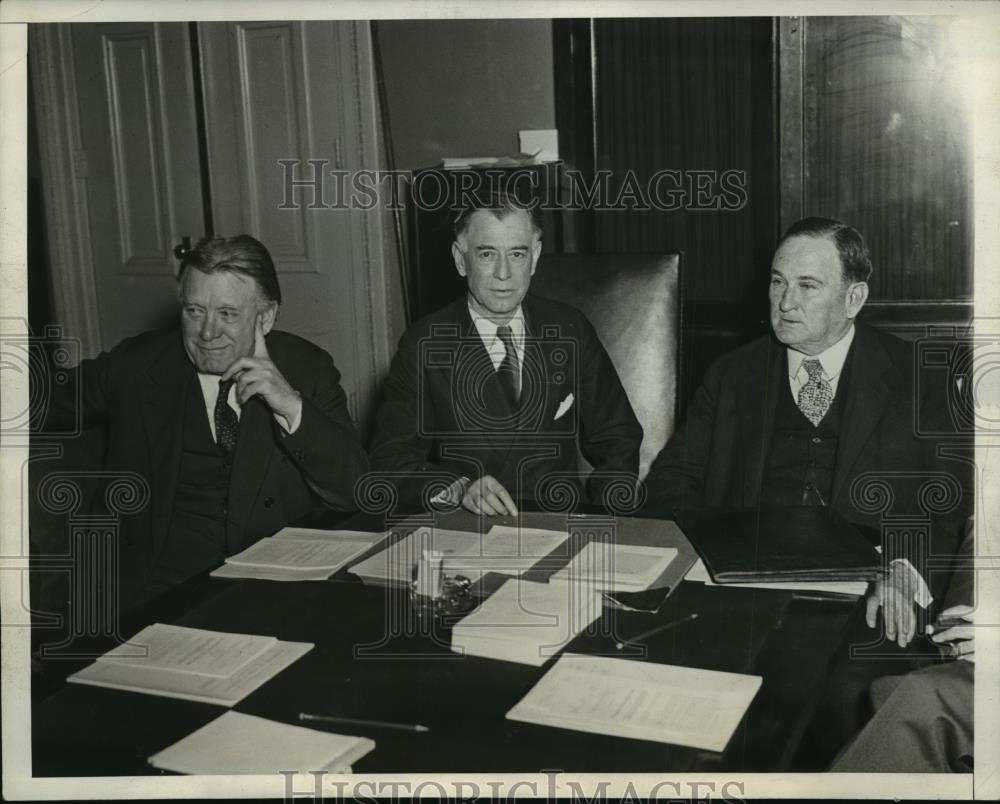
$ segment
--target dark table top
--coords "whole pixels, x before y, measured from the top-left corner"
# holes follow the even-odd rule
[[[305,712],[427,725],[429,733],[414,733],[336,724],[330,730],[373,737],[377,748],[354,765],[355,772],[520,772],[558,769],[569,772],[777,771],[788,767],[858,602],[851,598],[680,582],[656,614],[606,608],[601,619],[569,645],[566,651],[761,675],[764,683],[724,752],[713,752],[648,741],[609,737],[506,720],[505,715],[551,666],[554,659],[539,667],[458,655],[450,651],[450,623],[414,619],[406,590],[369,584],[342,570],[326,582],[282,582],[197,578],[142,612],[143,622],[159,621],[215,630],[253,633],[316,644],[314,649],[235,706],[235,710],[293,724]],[[32,739],[35,776],[157,774],[146,759],[222,714],[223,707],[69,683],[34,705]],[[697,611],[699,619],[649,638],[642,647],[617,651],[616,642]],[[618,539],[629,543],[656,542],[661,538],[632,522],[618,529]],[[381,523],[358,517],[342,526],[376,530]],[[493,589],[504,577],[490,574],[482,584]],[[460,516],[441,523],[446,527],[469,526]],[[70,672],[85,664],[62,661],[60,670]],[[125,633],[132,634],[142,622],[125,625]]]

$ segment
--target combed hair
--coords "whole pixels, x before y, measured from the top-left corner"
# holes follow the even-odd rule
[[[522,211],[528,214],[535,235],[540,237],[542,233],[541,217],[537,202],[524,203],[512,194],[498,192],[483,196],[475,196],[474,202],[457,213],[453,221],[454,236],[456,240],[468,229],[472,215],[480,211],[490,212],[494,217],[500,220],[512,213]]]
[[[778,244],[779,248],[792,237],[805,236],[830,239],[834,243],[839,256],[844,279],[848,282],[867,282],[873,270],[869,249],[862,235],[856,229],[834,219],[819,217],[806,217],[791,225]]]
[[[205,237],[183,256],[178,273],[178,281],[182,280],[185,271],[190,267],[207,274],[224,271],[241,274],[253,279],[266,300],[281,303],[281,291],[273,261],[266,247],[252,236],[243,234],[230,237]]]

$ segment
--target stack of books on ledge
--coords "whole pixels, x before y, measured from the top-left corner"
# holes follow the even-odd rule
[[[485,168],[490,167],[504,168],[536,165],[541,163],[538,159],[538,153],[532,154],[519,153],[510,155],[494,156],[470,156],[446,157],[442,159],[442,168],[447,169]]]
[[[93,663],[68,678],[69,682],[99,686],[227,706],[232,706],[276,675],[313,648],[313,644],[281,641],[273,637],[211,631],[156,623],[142,630],[129,641],[113,649]]]

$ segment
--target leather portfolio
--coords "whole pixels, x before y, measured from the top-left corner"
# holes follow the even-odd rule
[[[872,543],[835,510],[821,506],[765,507],[746,509],[689,509],[676,512],[677,522],[700,556],[715,583],[733,583],[759,581],[875,580],[883,574],[882,560]]]

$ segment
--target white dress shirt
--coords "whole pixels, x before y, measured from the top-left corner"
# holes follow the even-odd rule
[[[469,313],[480,337],[489,354],[495,370],[498,370],[506,355],[506,349],[503,342],[497,334],[498,325],[488,318],[482,317],[469,306]],[[512,336],[518,360],[519,384],[523,373],[523,363],[525,344],[525,322],[520,304],[507,324],[511,329]]]
[[[215,408],[219,392],[220,382],[220,375],[203,374],[199,372],[198,376],[205,403],[209,425],[213,441],[217,441],[215,421]],[[241,407],[237,394],[237,386],[235,382],[230,388],[227,402],[229,406],[235,413],[238,421],[241,415]],[[289,426],[284,417],[274,414],[274,418],[285,431],[290,434],[296,432],[301,422],[301,410],[293,423]]]
[[[823,368],[824,375],[831,387],[831,392],[835,397],[841,373],[854,337],[855,330],[853,322],[846,334],[836,343],[817,355],[809,356],[797,351],[790,347],[787,349],[789,381],[793,397],[797,401],[801,388],[808,382],[808,372],[801,366],[806,359],[819,360]]]

